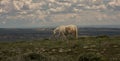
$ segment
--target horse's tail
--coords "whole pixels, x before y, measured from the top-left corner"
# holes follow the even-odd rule
[[[78,30],[76,26],[75,36],[77,40],[78,38]]]

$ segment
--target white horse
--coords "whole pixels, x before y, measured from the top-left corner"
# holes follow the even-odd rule
[[[61,25],[63,26],[60,26],[54,29],[53,32],[54,37],[57,36],[60,38],[61,37],[66,39],[68,35],[75,36],[76,40],[78,37],[78,30],[76,25],[65,25],[67,26]]]

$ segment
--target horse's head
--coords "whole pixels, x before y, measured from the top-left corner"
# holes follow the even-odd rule
[[[54,30],[53,33],[54,36],[56,34],[56,30]]]
[[[57,28],[53,30],[53,35],[54,35],[58,32],[58,28]]]

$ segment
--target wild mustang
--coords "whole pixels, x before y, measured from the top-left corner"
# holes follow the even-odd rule
[[[54,37],[58,36],[59,38],[66,39],[68,35],[69,36],[74,36],[77,40],[78,36],[78,30],[76,25],[65,25],[67,26],[63,25],[61,26],[60,26],[54,29],[53,32]]]

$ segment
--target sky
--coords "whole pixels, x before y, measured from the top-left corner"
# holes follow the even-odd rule
[[[0,0],[0,28],[29,28],[46,27],[53,27],[61,25],[65,25],[74,24],[80,27],[113,27],[120,28],[120,0]]]

